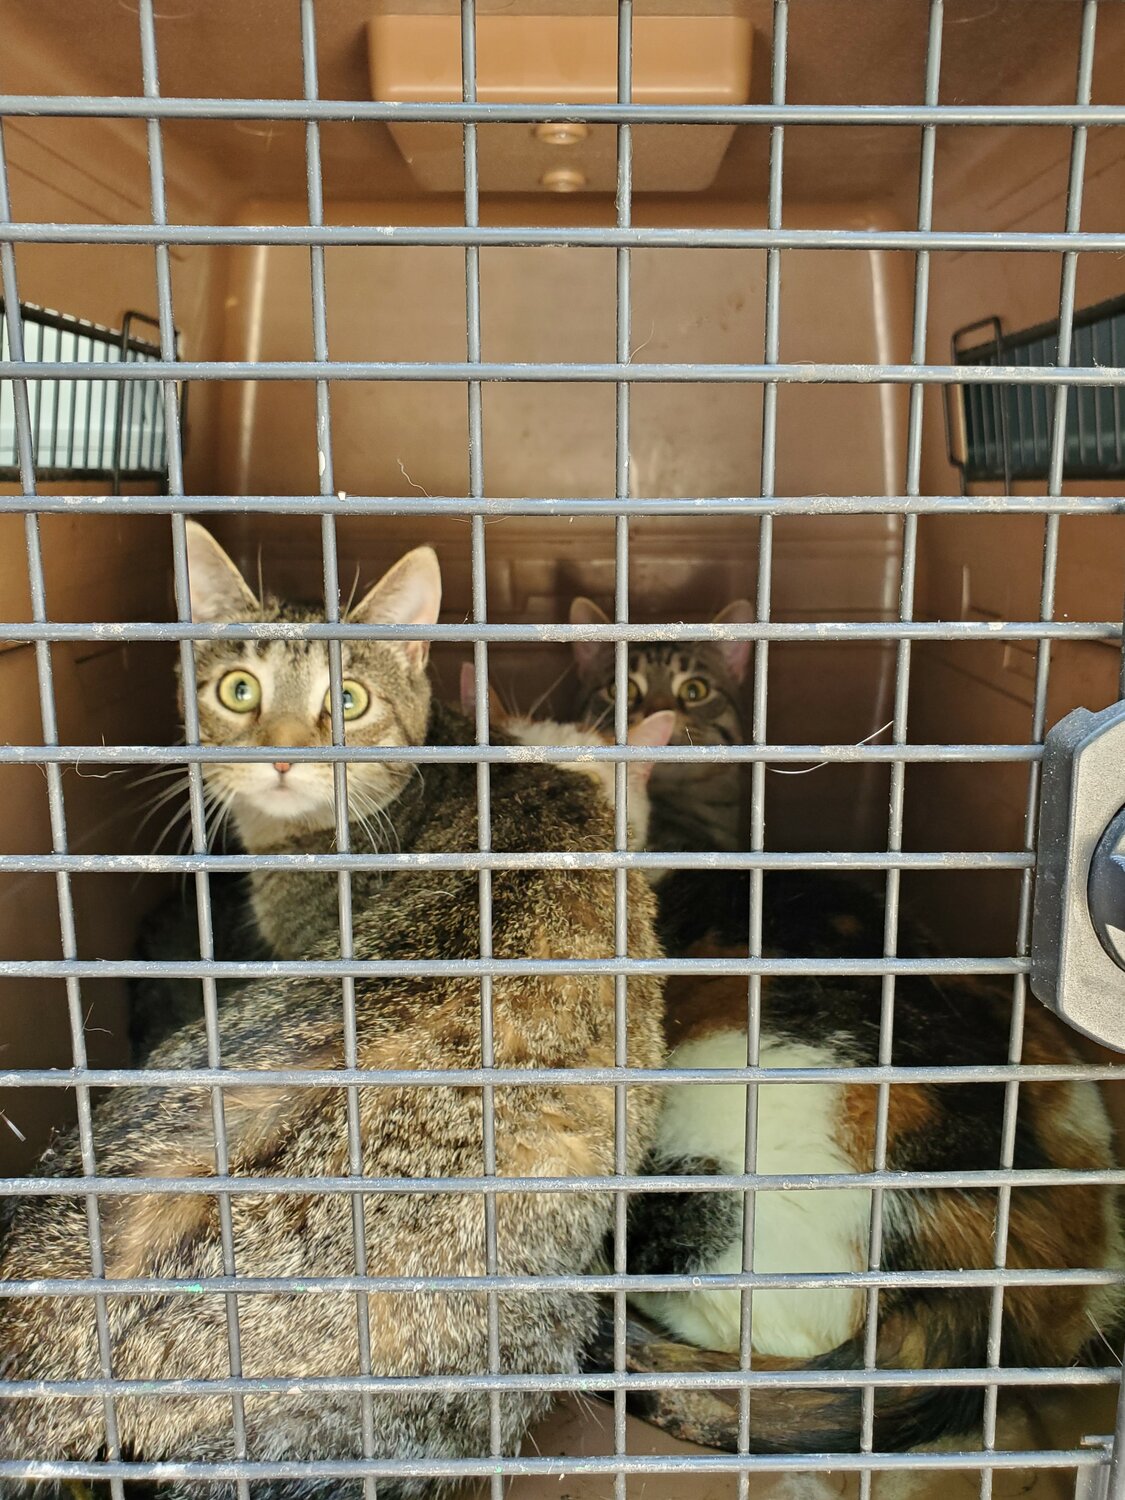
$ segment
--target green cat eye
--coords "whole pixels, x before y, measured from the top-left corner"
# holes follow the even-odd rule
[[[221,703],[229,710],[235,713],[248,713],[258,708],[261,702],[262,694],[260,682],[252,673],[241,669],[228,672],[217,683],[217,693]]]
[[[367,710],[370,700],[369,693],[363,685],[356,680],[346,679],[342,682],[343,716],[346,721],[354,720],[362,716]],[[324,708],[325,712],[331,714],[331,694],[330,689],[325,697]]]
[[[694,677],[686,680],[680,687],[678,691],[679,698],[686,703],[698,703],[709,697],[710,687],[706,680],[700,677]]]
[[[630,708],[635,707],[641,698],[641,690],[638,682],[633,679],[629,679],[627,691],[627,701]],[[615,698],[615,684],[611,683],[606,690],[611,701]]]

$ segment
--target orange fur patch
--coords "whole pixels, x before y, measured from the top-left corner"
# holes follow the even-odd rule
[[[106,1264],[109,1277],[126,1277],[144,1274],[160,1254],[186,1239],[200,1234],[212,1217],[215,1201],[210,1193],[174,1195],[148,1194],[115,1200],[106,1216]],[[268,1161],[281,1147],[295,1117],[327,1091],[269,1086],[225,1089],[223,1099],[231,1168],[245,1171]],[[215,1159],[209,1104],[201,1100],[198,1114],[183,1130],[180,1148],[173,1156],[165,1152],[137,1162],[133,1176],[207,1178],[214,1175]],[[323,1049],[302,1062],[310,1070],[330,1066],[339,1059],[334,1050]]]
[[[117,1200],[105,1217],[105,1259],[107,1276],[112,1279],[144,1275],[162,1252],[198,1234],[213,1212],[215,1200],[203,1193],[190,1195],[147,1194],[136,1198]],[[163,1163],[167,1176],[204,1176],[196,1160]]]
[[[689,1040],[701,1038],[716,1033],[746,1028],[748,1014],[747,979],[738,975],[722,975],[674,974],[668,978],[665,988],[666,1032],[669,1048],[676,1047]],[[712,954],[707,956],[728,956]]]

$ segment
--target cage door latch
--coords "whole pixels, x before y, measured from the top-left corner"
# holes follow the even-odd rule
[[[1046,737],[1041,789],[1030,985],[1037,996],[1076,1029],[1115,1050],[1125,1051],[1125,700],[1095,713],[1079,707],[1059,722]]]

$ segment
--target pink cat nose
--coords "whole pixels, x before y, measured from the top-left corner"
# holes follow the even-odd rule
[[[291,769],[291,763],[279,761],[273,763],[275,769],[283,778]]]

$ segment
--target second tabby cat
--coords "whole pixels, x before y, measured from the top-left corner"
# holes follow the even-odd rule
[[[742,710],[742,688],[750,653],[750,642],[690,642],[629,645],[629,722],[634,723],[655,712],[670,710],[677,716],[672,744],[718,745],[743,743],[746,739]],[[739,764],[711,765],[668,763],[655,769],[650,784],[652,820],[647,848],[654,850],[742,849],[747,847],[749,827],[745,795],[745,767]],[[612,729],[614,693],[614,644],[578,641],[573,645],[579,683],[575,717],[585,724]],[[580,596],[571,603],[570,618],[572,624],[608,624],[609,619],[593,600]],[[713,623],[734,623],[753,619],[753,607],[741,598],[721,609]]]

